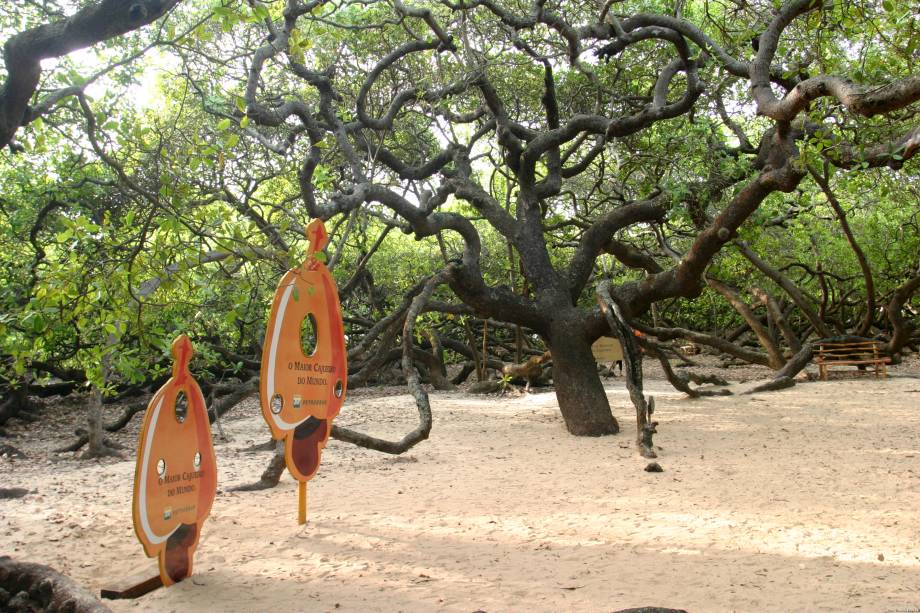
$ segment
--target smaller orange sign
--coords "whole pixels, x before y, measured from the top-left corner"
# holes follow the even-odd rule
[[[158,556],[160,574],[163,584],[167,586],[191,576],[193,555],[198,543],[202,524],[209,514],[216,491],[217,477],[215,457],[204,398],[197,383],[188,370],[194,349],[188,337],[182,334],[172,343],[173,367],[172,376],[154,395],[147,408],[139,439],[135,479],[133,509],[134,529],[148,557]]]

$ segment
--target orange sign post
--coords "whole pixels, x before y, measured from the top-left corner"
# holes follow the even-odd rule
[[[335,281],[327,268],[316,256],[329,241],[323,221],[316,219],[308,225],[306,232],[309,244],[306,262],[286,272],[280,281],[274,297],[263,346],[260,383],[261,410],[275,440],[284,440],[286,465],[291,474],[299,483],[299,523],[306,523],[306,484],[317,472],[323,450],[330,434],[332,420],[338,413],[344,401],[347,384],[347,359],[341,310]],[[307,355],[302,331],[306,322],[312,327],[315,338],[311,352]]]
[[[135,477],[133,513],[135,531],[148,557],[158,556],[161,583],[167,586],[191,576],[193,555],[198,543],[201,526],[209,514],[216,491],[217,478],[216,463],[204,398],[198,384],[189,372],[189,362],[193,354],[193,347],[188,337],[182,334],[172,344],[173,366],[172,377],[158,390],[149,403],[140,434]]]

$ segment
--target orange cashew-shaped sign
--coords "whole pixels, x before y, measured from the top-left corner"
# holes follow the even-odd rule
[[[300,482],[300,521],[305,522],[305,484],[318,470],[322,451],[329,437],[332,420],[338,413],[344,401],[347,384],[347,360],[340,304],[334,279],[327,268],[316,256],[329,241],[323,221],[316,219],[308,225],[306,232],[309,243],[307,260],[286,273],[280,281],[274,297],[263,346],[260,388],[261,410],[275,440],[284,440],[286,465],[293,477]],[[305,354],[303,332],[304,324],[309,324],[315,337],[311,353]]]
[[[148,406],[140,434],[135,477],[133,515],[135,531],[148,557],[158,556],[161,581],[167,586],[191,576],[193,555],[198,543],[202,524],[209,514],[216,491],[217,478],[216,461],[205,403],[201,390],[189,371],[193,348],[188,336],[181,335],[172,344],[173,366],[172,377],[155,393]]]

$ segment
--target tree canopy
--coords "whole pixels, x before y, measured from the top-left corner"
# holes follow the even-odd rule
[[[596,338],[615,333],[596,296],[601,280],[628,325],[645,333],[645,350],[667,362],[670,340],[687,339],[747,362],[781,369],[813,339],[843,334],[884,335],[891,356],[915,344],[920,262],[917,171],[920,34],[916,9],[886,0],[631,0],[599,2],[377,1],[268,0],[85,2],[73,7],[48,0],[5,9],[0,19],[5,38],[0,137],[9,150],[0,160],[0,261],[6,281],[0,291],[0,370],[8,409],[50,386],[90,383],[115,398],[163,376],[170,341],[180,331],[202,342],[199,380],[247,382],[256,374],[268,303],[278,277],[302,258],[309,219],[325,219],[332,239],[326,257],[340,284],[349,345],[350,388],[385,378],[405,342],[425,379],[445,386],[444,362],[468,363],[462,377],[550,351],[554,386],[568,431],[599,436],[618,431],[590,351]]]

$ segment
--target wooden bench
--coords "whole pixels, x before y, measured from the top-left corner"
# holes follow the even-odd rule
[[[887,364],[891,362],[890,357],[882,355],[881,349],[882,345],[881,341],[867,339],[863,340],[823,340],[816,343],[817,352],[816,357],[821,380],[827,380],[828,368],[832,366],[843,365],[873,365],[876,377],[887,377]]]

